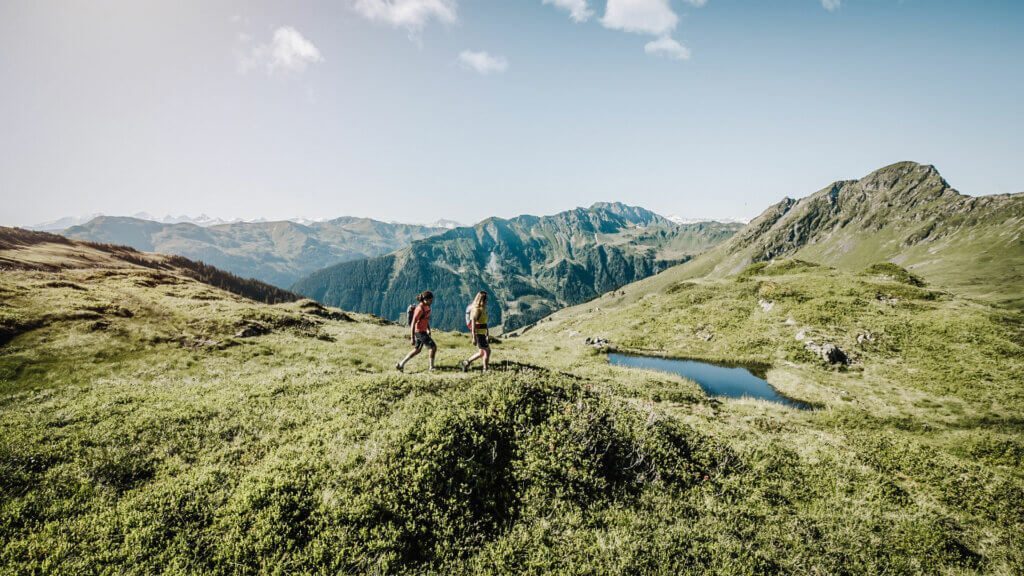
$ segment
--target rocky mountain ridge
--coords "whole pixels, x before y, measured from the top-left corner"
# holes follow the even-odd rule
[[[579,208],[548,216],[523,215],[511,219],[489,218],[472,227],[457,228],[385,256],[340,264],[313,274],[295,284],[292,289],[320,301],[346,309],[398,318],[417,293],[427,288],[435,292],[434,326],[454,330],[462,326],[464,306],[478,290],[487,290],[492,296],[490,311],[491,325],[507,330],[527,324],[559,308],[584,301],[693,257],[731,236],[740,226],[716,223],[678,225],[648,210],[619,203],[598,203],[588,208]]]
[[[904,267],[933,283],[962,293],[1005,304],[1024,306],[1024,194],[1005,194],[979,197],[963,195],[949,185],[934,166],[902,161],[880,169],[860,179],[838,181],[802,199],[786,198],[765,210],[734,237],[672,272],[672,278],[724,277],[736,274],[752,263],[781,258],[796,258],[849,270],[858,270],[885,260]]]

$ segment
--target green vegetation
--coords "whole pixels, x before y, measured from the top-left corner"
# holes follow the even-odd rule
[[[879,276],[885,279],[890,279],[914,286],[921,287],[926,283],[919,277],[910,273],[905,269],[892,263],[887,262],[872,265],[865,270],[864,274],[870,276]]]
[[[751,267],[734,279],[680,281],[658,276],[556,314],[519,336],[494,343],[496,372],[463,374],[454,365],[470,351],[465,335],[437,331],[441,372],[427,373],[418,358],[401,374],[390,368],[408,347],[406,330],[370,316],[340,312],[306,301],[267,305],[225,292],[181,273],[110,261],[103,265],[6,270],[0,276],[0,326],[12,327],[0,354],[0,572],[11,573],[633,573],[1010,574],[1024,572],[1024,388],[1024,317],[912,281],[891,265],[848,273],[819,265],[779,260]],[[704,396],[694,383],[670,375],[608,366],[602,353],[583,343],[588,336],[608,337],[619,348],[672,355],[770,364],[768,380],[783,392],[821,407],[807,412],[752,400],[722,401]],[[835,343],[851,355],[851,365],[830,366],[806,348],[806,340]],[[92,255],[89,246],[33,246],[35,259]]]
[[[417,294],[427,287],[437,295],[431,318],[436,326],[452,330],[462,327],[464,308],[479,289],[491,293],[489,320],[496,330],[510,330],[527,325],[565,306],[580,303],[689,259],[730,238],[741,226],[711,222],[677,225],[650,211],[617,203],[599,203],[587,209],[579,208],[550,216],[521,216],[507,220],[492,217],[472,227],[461,228],[411,244],[408,248],[381,257],[343,263],[311,274],[291,287],[296,292],[333,306],[399,319]]]
[[[787,199],[771,207],[735,236],[692,262],[672,269],[661,285],[701,277],[725,278],[740,273],[749,264],[783,258],[796,258],[854,272],[887,261],[906,269],[914,276],[936,286],[1002,306],[1024,309],[1024,194],[971,197],[960,194],[945,181],[934,167],[906,161],[883,168],[856,181],[840,181],[800,200]]]
[[[151,280],[142,281],[150,286],[176,281],[172,274],[181,275],[240,296],[266,303],[294,302],[301,298],[297,295],[257,280],[242,278],[201,262],[196,262],[180,256],[142,253],[130,247],[72,240],[53,234],[13,228],[0,227],[0,269],[55,271],[70,269],[94,269],[99,267],[119,269],[130,268],[140,268],[167,273],[153,275]]]

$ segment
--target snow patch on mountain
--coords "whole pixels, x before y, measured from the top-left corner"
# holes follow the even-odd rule
[[[688,218],[677,215],[670,215],[665,217],[670,221],[677,224],[693,224],[705,222],[716,222],[726,224],[748,224],[751,218],[744,218],[740,217],[736,218],[712,218],[706,217]]]

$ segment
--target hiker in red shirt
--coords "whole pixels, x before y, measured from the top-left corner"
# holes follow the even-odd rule
[[[410,359],[419,354],[424,346],[429,347],[429,370],[433,371],[437,347],[431,336],[430,324],[431,304],[433,300],[433,293],[427,290],[417,296],[418,305],[412,311],[410,317],[411,341],[413,348],[404,359],[396,364],[395,368],[400,371],[404,370],[404,366]]]

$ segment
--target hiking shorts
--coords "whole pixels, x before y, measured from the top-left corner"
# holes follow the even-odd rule
[[[475,334],[474,339],[475,344],[479,349],[483,349],[490,350],[489,339],[488,334]]]
[[[425,332],[414,332],[414,345],[417,350],[421,350],[425,346],[432,349],[436,349],[436,345],[429,333]]]

